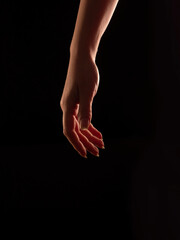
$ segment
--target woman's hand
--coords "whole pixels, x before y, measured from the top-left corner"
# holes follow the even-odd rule
[[[72,145],[78,152],[81,156],[87,158],[87,151],[96,156],[99,156],[99,151],[97,147],[104,148],[104,142],[103,144],[102,134],[93,126],[91,122],[92,118],[92,107],[93,99],[97,92],[99,85],[99,72],[94,60],[88,54],[82,56],[78,55],[71,55],[70,58],[68,70],[64,88],[60,103],[61,108],[63,112],[63,132],[66,137]]]

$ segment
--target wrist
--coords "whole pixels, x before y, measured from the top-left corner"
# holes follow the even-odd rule
[[[95,61],[97,52],[97,50],[90,47],[90,46],[83,44],[77,44],[73,42],[72,42],[70,46],[70,55],[71,57],[75,57],[76,59],[76,57],[84,59],[88,58],[89,59],[93,59],[91,60]]]

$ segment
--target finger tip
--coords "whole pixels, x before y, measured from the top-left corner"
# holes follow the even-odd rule
[[[88,129],[90,123],[89,119],[85,118],[83,119],[81,119],[80,124],[80,129],[84,130],[87,129]]]
[[[86,158],[87,160],[87,155],[85,154],[83,154],[79,153],[81,157]]]

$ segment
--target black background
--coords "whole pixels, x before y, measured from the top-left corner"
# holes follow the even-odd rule
[[[178,69],[177,58],[178,54],[177,43],[172,23],[172,1],[142,1],[125,0],[120,1],[109,26],[101,41],[96,61],[100,72],[100,87],[93,103],[93,123],[103,134],[106,150],[100,150],[100,158],[95,158],[89,154],[87,160],[80,157],[65,138],[62,132],[62,113],[59,104],[66,76],[69,58],[69,48],[73,32],[78,9],[79,1],[61,1],[42,3],[23,2],[1,3],[0,25],[1,29],[0,62],[1,69],[0,106],[0,125],[1,159],[0,163],[1,189],[0,203],[3,210],[11,208],[84,208],[88,207],[119,208],[121,213],[118,220],[122,222],[121,234],[126,233],[126,239],[151,239],[158,239],[158,233],[165,239],[174,239],[178,224],[179,211],[178,207],[179,197],[179,147],[176,133],[176,145],[154,145],[157,136],[161,139],[172,139],[171,129],[179,130],[178,118],[177,114],[170,118],[166,117],[177,112],[168,108],[161,108],[169,111],[160,111],[160,106],[170,106],[169,100],[174,101],[172,96],[178,96]],[[173,84],[169,85],[169,79],[174,80]],[[166,115],[163,125],[159,124]],[[173,94],[167,98],[168,91]],[[156,130],[161,126],[160,132]],[[171,119],[176,119],[175,124]],[[172,128],[167,128],[168,123]]]

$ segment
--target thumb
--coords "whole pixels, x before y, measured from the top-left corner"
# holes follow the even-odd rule
[[[92,101],[85,100],[81,99],[83,100],[80,103],[79,108],[78,119],[80,126],[80,127],[83,131],[83,129],[88,129],[89,126],[92,118]]]

